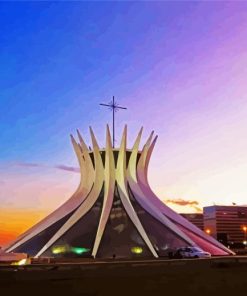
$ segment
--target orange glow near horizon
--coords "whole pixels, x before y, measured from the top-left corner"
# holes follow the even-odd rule
[[[38,174],[34,174],[33,171],[25,171],[25,174],[7,174],[5,171],[5,184],[1,187],[2,195],[11,197],[2,201],[7,202],[0,205],[0,246],[5,246],[20,235],[49,214],[56,209],[68,199],[69,199],[75,190],[79,181],[79,174],[73,174],[69,172],[58,171],[52,172],[48,169],[37,168],[39,169]]]
[[[0,213],[1,220],[0,221],[0,246],[2,246],[6,245],[16,238],[39,221],[48,214],[48,211],[41,211],[30,209],[23,209],[19,210],[13,209],[6,209],[5,211],[1,210]]]

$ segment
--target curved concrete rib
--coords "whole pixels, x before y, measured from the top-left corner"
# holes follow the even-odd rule
[[[145,192],[142,191],[138,184],[137,179],[137,156],[141,137],[142,129],[141,129],[135,142],[132,150],[127,171],[127,177],[128,183],[133,194],[138,203],[151,215],[165,226],[182,238],[184,241],[191,245],[195,245],[193,241],[186,235],[173,223],[168,219],[154,206],[152,204],[147,198]],[[142,160],[142,156],[141,155],[140,160]]]
[[[150,147],[154,132],[152,130],[152,132],[149,137],[142,150],[140,158],[137,165],[137,178],[138,182],[142,182],[143,186],[145,186],[146,182],[145,184],[146,179],[148,166],[147,166],[146,162],[149,149],[149,147]],[[156,136],[153,142],[156,142],[157,138],[157,136]]]
[[[83,164],[83,167],[81,171],[83,181],[82,186],[83,191],[84,189],[85,184],[87,189],[89,186],[91,191],[91,189],[93,184],[93,180],[91,177],[94,173],[94,167],[91,158],[89,154],[89,151],[79,131],[80,130],[77,130],[77,134],[80,142],[80,146],[78,145],[81,151],[81,158],[83,161],[82,166]]]
[[[127,172],[128,175],[132,175],[131,176],[136,183],[137,181],[136,169],[137,165],[137,156],[139,151],[139,147],[142,135],[143,129],[143,127],[142,126],[138,134],[134,144],[132,150],[128,165]]]
[[[108,220],[111,210],[114,197],[115,177],[115,170],[114,157],[112,148],[111,137],[109,127],[107,124],[106,146],[105,155],[105,178],[104,199],[103,204],[102,211],[98,227],[95,241],[93,249],[92,255],[94,258],[97,254],[98,249]]]
[[[12,243],[8,246],[5,250],[9,252],[20,246],[50,226],[70,213],[78,207],[85,199],[91,190],[94,181],[87,177],[92,173],[92,162],[88,153],[87,147],[83,147],[82,152],[79,146],[71,134],[71,141],[80,165],[81,178],[80,183],[76,191],[72,196],[72,197],[44,219],[39,222],[27,231],[20,236]],[[83,155],[87,155],[87,153],[89,157],[83,157]]]
[[[137,167],[137,177],[139,186],[142,191],[145,192],[145,196],[149,199],[153,206],[155,206],[163,215],[167,216],[170,220],[175,222],[186,228],[193,233],[204,239],[208,242],[222,249],[228,253],[233,253],[226,247],[210,236],[206,234],[201,230],[191,223],[186,219],[165,205],[155,194],[152,190],[149,184],[148,179],[148,167],[151,155],[155,144],[157,139],[157,136],[151,144],[149,143],[152,142],[148,139],[147,143],[144,145],[142,153],[139,161]]]
[[[90,176],[94,183],[93,187],[88,196],[78,209],[75,212],[66,222],[56,233],[45,245],[36,255],[35,258],[39,257],[41,255],[59,239],[66,232],[80,219],[91,209],[99,197],[101,190],[103,186],[104,178],[104,170],[102,160],[100,153],[99,147],[91,127],[90,128],[90,132],[92,140],[93,146],[93,150],[95,163],[95,167],[94,174]]]
[[[123,134],[120,148],[117,162],[116,177],[119,194],[120,198],[125,209],[129,217],[130,218],[137,229],[143,240],[153,255],[154,257],[158,258],[158,255],[155,250],[144,229],[130,201],[127,189],[126,178],[126,144],[127,130],[127,126],[125,126]]]

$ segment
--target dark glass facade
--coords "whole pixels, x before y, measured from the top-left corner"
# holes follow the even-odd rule
[[[26,253],[32,256],[36,255],[40,250],[51,238],[59,229],[70,217],[74,212],[74,211],[64,217],[43,231],[36,235],[32,238],[18,247],[13,250],[14,252],[19,253]]]
[[[168,256],[169,252],[173,252],[178,248],[188,246],[188,243],[179,237],[176,233],[172,231],[155,218],[140,206],[140,205],[135,199],[133,194],[129,187],[129,194],[133,206],[152,244],[159,256]]]
[[[119,156],[119,151],[113,150],[114,163],[115,167],[117,166],[118,154]],[[101,150],[100,152],[103,165],[104,167],[105,165],[105,150]],[[126,154],[126,166],[128,166],[129,160],[131,155],[131,151],[128,151],[127,149]],[[94,168],[95,166],[94,155],[92,151],[89,154],[92,161]],[[137,158],[137,164],[141,155],[140,151],[139,153],[138,151]]]
[[[96,202],[86,215],[85,215],[79,220],[63,235],[41,256],[58,257],[72,257],[70,258],[79,257],[91,257],[91,255],[96,235],[103,204],[104,190],[104,185],[103,187],[97,201]]]
[[[102,258],[122,258],[126,257],[127,258],[148,257],[152,257],[152,255],[136,228],[127,214],[121,201],[119,195],[118,190],[116,185],[115,190],[113,205],[110,214],[99,248],[98,252],[97,257]]]

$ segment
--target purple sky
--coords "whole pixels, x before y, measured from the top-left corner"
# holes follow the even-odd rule
[[[129,125],[129,145],[132,145],[139,129],[143,124],[145,138],[154,129],[159,136],[150,165],[150,184],[162,200],[179,199],[198,202],[198,207],[214,204],[247,203],[247,139],[247,2],[125,2],[117,3],[53,2],[0,3],[0,22],[1,40],[0,61],[1,65],[0,86],[0,212],[33,210],[42,213],[51,211],[69,197],[76,188],[80,176],[68,168],[78,166],[68,136],[78,128],[89,144],[88,126],[92,124],[100,144],[104,146],[105,126],[111,119],[111,114],[97,104],[111,100],[111,96],[115,95],[119,103],[127,106],[128,110],[117,113],[117,141],[125,123]],[[178,206],[168,203],[179,211],[194,211],[194,207]],[[0,222],[0,227],[8,222]]]

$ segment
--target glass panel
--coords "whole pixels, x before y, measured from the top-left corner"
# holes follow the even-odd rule
[[[80,257],[91,257],[92,250],[96,235],[98,225],[102,209],[103,200],[104,194],[104,185],[103,187],[97,201],[87,214],[78,221],[62,236],[41,256],[58,257],[67,257],[71,258]]]
[[[114,161],[114,166],[116,167],[118,159],[119,153],[118,149],[113,151]],[[103,165],[105,168],[105,154],[106,154],[105,150],[101,150],[100,152]],[[131,154],[131,151],[126,151],[126,167],[128,167],[129,162]],[[93,166],[95,166],[94,157],[93,151],[89,153],[93,164]],[[140,156],[141,155],[139,151],[137,157],[137,163],[138,163]]]
[[[165,226],[140,206],[138,202],[135,199],[132,192],[129,187],[129,195],[133,206],[146,232],[150,240],[153,245],[159,256],[168,256],[170,252],[174,252],[178,248],[187,246],[189,244],[182,239],[174,232]]]
[[[59,229],[70,217],[74,212],[74,211],[72,212],[41,232],[29,240],[13,250],[13,252],[26,253],[32,256],[36,255],[41,249],[49,240]]]
[[[111,210],[109,219],[108,219],[104,233],[98,250],[97,257],[102,258],[110,257],[113,258],[122,258],[126,257],[130,258],[145,257],[151,257],[152,255],[148,248],[143,240],[132,222],[128,216],[121,202],[117,188],[116,184],[113,205]]]

